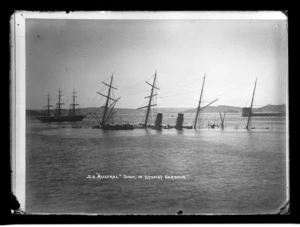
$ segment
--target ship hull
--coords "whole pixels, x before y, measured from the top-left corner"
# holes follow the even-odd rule
[[[47,117],[38,117],[38,121],[39,120],[44,123],[47,122],[75,122],[82,121],[85,116],[86,115],[78,115],[74,116],[70,116],[54,117],[55,116]]]
[[[132,130],[134,129],[133,125],[127,124],[129,125],[120,125],[116,124],[118,125],[106,125],[100,128],[103,130]]]
[[[115,124],[109,125],[110,124],[102,126],[98,126],[92,127],[96,129],[109,130],[133,130],[134,128],[134,126],[130,124],[120,125],[119,124],[113,125]]]

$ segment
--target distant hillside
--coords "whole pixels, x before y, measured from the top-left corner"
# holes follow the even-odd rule
[[[101,109],[105,107],[98,108],[100,107],[90,107],[88,108],[80,108],[76,109],[76,113],[84,115],[90,113],[98,113],[102,111]],[[145,111],[145,109],[141,109],[139,110],[135,109],[123,108],[115,108],[116,113],[119,114],[135,114],[144,113]],[[163,113],[177,113],[182,112],[188,110],[188,108],[157,108],[157,111]],[[44,114],[44,111],[42,110],[27,110],[26,112],[27,116],[40,116]],[[67,115],[69,112],[69,110],[63,109],[62,108],[62,113],[63,115]],[[51,110],[51,114],[53,114],[55,110]]]
[[[280,105],[268,105],[264,107],[260,108],[255,108],[254,107],[253,112],[259,112],[257,113],[262,112],[284,112],[285,114],[286,110],[286,105],[284,104]]]
[[[163,113],[182,113],[188,110],[188,108],[157,108],[157,111]]]
[[[241,109],[243,108],[230,106],[222,105],[218,105],[220,106],[209,106],[203,109],[203,112],[207,113],[224,112],[233,113],[237,113],[241,112]],[[182,113],[192,113],[196,111],[196,108],[192,109],[190,109]]]
[[[224,105],[220,105],[218,106],[209,106],[202,110],[204,111],[202,112],[209,113],[223,112],[232,113],[241,113],[242,109],[241,107],[228,106]],[[284,104],[280,104],[282,105],[268,105],[263,107],[257,108],[253,108],[253,112],[285,112],[286,110],[286,105]],[[196,108],[192,109],[190,109],[183,112],[184,113],[192,113],[196,112]]]
[[[221,105],[217,106],[209,106],[204,109],[203,112],[208,113],[226,112],[229,113],[241,113],[242,109],[241,107],[228,106],[224,105]],[[286,108],[286,107],[285,103],[281,105],[270,105],[266,106],[263,108],[254,108],[253,111],[256,112],[285,112]],[[157,111],[163,113],[194,113],[196,112],[196,108],[192,109],[184,108],[157,108]],[[139,110],[135,109],[123,108],[115,108],[116,113],[119,114],[140,114],[145,112],[145,109]],[[84,115],[89,113],[90,112],[94,113],[99,113],[102,111],[101,108],[95,107],[90,107],[88,108],[78,108],[76,111],[77,114],[81,114]],[[29,116],[40,116],[44,114],[44,110],[26,110],[26,115]],[[63,115],[67,115],[69,112],[69,110],[63,108],[62,113]],[[54,111],[54,110],[50,111],[53,115]]]

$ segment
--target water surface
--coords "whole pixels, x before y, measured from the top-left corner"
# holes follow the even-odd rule
[[[104,131],[87,127],[75,128],[69,123],[41,123],[36,120],[28,120],[26,131],[26,213],[64,213],[133,214],[176,214],[181,209],[184,214],[269,213],[276,213],[287,198],[286,191],[287,184],[286,177],[286,134],[284,117],[254,118],[251,125],[256,128],[249,131],[243,129],[246,120],[235,114],[228,114],[225,120],[226,130],[205,128],[198,130],[188,130],[178,131],[174,129],[158,131],[141,129],[118,131]],[[143,176],[147,175],[158,176],[185,176],[187,180],[129,179],[89,179],[88,176],[98,173],[102,175],[131,176]],[[175,121],[177,114],[164,115],[164,124],[171,124]],[[135,122],[141,119],[131,116],[123,116],[124,122]],[[213,114],[207,119],[218,124],[218,115]],[[90,125],[89,119],[84,122],[76,123],[77,127]],[[239,125],[239,129],[235,129],[235,125]]]

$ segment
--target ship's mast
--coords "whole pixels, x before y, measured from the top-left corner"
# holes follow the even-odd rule
[[[104,126],[106,122],[106,118],[110,116],[112,112],[111,110],[108,114],[108,110],[111,106],[113,109],[116,103],[120,98],[116,99],[111,98],[111,89],[116,89],[116,90],[118,89],[112,86],[113,79],[113,75],[112,73],[110,84],[106,84],[105,82],[101,82],[105,85],[109,87],[107,96],[102,94],[98,92],[97,93],[105,97],[106,97],[106,102],[104,111],[102,119],[101,126],[102,127]],[[110,106],[109,104],[109,100],[112,100],[113,102]]]
[[[194,129],[196,129],[197,125],[198,117],[199,116],[201,103],[203,91],[205,81],[205,77],[206,73],[204,76],[202,87],[199,101],[196,114],[194,125]]]
[[[105,119],[108,107],[108,103],[110,98],[111,86],[112,88],[113,75],[112,75],[109,87],[107,98],[104,111],[103,117],[102,121],[101,126],[104,126],[105,123]]]
[[[157,71],[156,70],[154,77],[153,84],[151,84],[146,81],[145,81],[147,84],[151,86],[151,92],[150,96],[145,97],[145,98],[149,98],[149,101],[147,106],[144,106],[137,109],[147,108],[146,117],[145,121],[144,126],[147,127],[148,120],[151,108],[151,106],[155,106],[157,104],[151,104],[152,102],[152,97],[158,95],[156,94],[152,94],[154,93],[154,89],[155,89],[159,90],[160,89],[155,86],[156,80]]]
[[[73,103],[69,105],[73,108],[72,109],[70,112],[72,113],[69,115],[75,116],[76,115],[75,106],[78,105],[80,105],[75,103],[76,99],[77,96],[75,96],[76,92],[75,93],[75,88],[72,93],[73,93],[72,99],[73,97]]]
[[[152,98],[153,96],[153,92],[155,87],[156,77],[156,73],[158,72],[155,72],[154,81],[153,79],[153,84],[149,86],[152,86],[151,91],[151,95],[147,98],[149,98],[149,102],[148,104],[146,116],[145,123],[145,128],[147,125],[148,119],[150,111]]]
[[[61,93],[61,89],[59,89],[58,99],[58,103],[56,103],[58,108],[57,107],[58,113],[58,117],[61,117],[61,105],[63,105],[65,104],[61,102],[61,97],[62,97]]]
[[[47,115],[49,118],[50,114],[50,107],[52,107],[52,105],[50,105],[50,95],[48,92],[47,98],[48,96],[47,101],[47,107],[46,105],[47,109]]]
[[[248,119],[246,127],[247,131],[249,128],[249,126],[252,113],[252,109],[254,97],[256,86],[257,79],[256,77],[253,93],[251,103],[250,110],[248,115]]]

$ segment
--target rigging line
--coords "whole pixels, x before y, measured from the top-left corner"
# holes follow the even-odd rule
[[[179,98],[182,100],[186,100],[190,101],[194,103],[197,103],[199,101],[195,99],[194,100],[190,98],[182,96]],[[159,96],[160,99],[165,101],[164,97]],[[165,99],[171,100],[173,99],[167,98]],[[202,101],[205,103],[206,102],[207,104],[208,101]],[[195,105],[193,104],[188,104],[191,105]],[[186,101],[185,102],[186,104]]]
[[[137,92],[133,94],[123,95],[122,97],[134,96],[135,95],[146,92],[147,91],[149,90],[147,90],[143,91]]]
[[[146,79],[145,80],[147,81],[153,78],[154,78],[155,74],[152,75]]]
[[[113,79],[112,85],[113,87],[118,88],[118,86],[115,79],[114,81]]]
[[[164,100],[166,99],[162,99],[162,100],[165,104],[167,107],[171,108],[171,106]]]
[[[167,98],[165,97],[169,97],[178,96],[179,95],[192,93],[197,91],[198,93],[199,91],[199,89],[196,90],[182,93],[178,93],[176,94],[175,92],[175,95],[163,96],[161,97]],[[201,92],[201,89],[200,90]]]
[[[112,79],[111,78],[111,76],[108,77],[102,80],[105,81]],[[112,74],[113,74],[113,73],[112,72]]]
[[[139,84],[144,82],[145,79],[142,80],[137,82],[133,85],[128,87],[123,90],[120,91],[119,94],[122,93],[123,93],[128,90],[134,87]],[[146,79],[146,81],[153,77],[152,75],[149,79]]]
[[[90,101],[87,107],[89,107],[95,100],[96,99],[100,96],[97,94],[96,94],[93,99],[93,100]],[[104,91],[105,90],[107,89],[101,89],[103,90],[99,91],[100,92]]]
[[[197,110],[197,108],[193,108],[191,113],[195,113]]]
[[[102,107],[104,106],[104,104],[103,102],[101,106],[100,99],[96,104],[95,102],[95,107],[96,107],[99,112],[101,108]]]
[[[189,85],[194,84],[196,81],[201,80],[205,77],[201,77],[197,79],[188,83],[188,84],[179,85],[179,86],[172,89],[166,91],[164,94],[167,94],[179,88],[185,87]]]
[[[141,91],[146,92],[150,90],[147,89],[137,89],[133,90],[130,91],[126,92],[125,93],[125,95],[130,94],[137,92],[143,92]],[[124,94],[124,93],[123,93],[123,94]]]
[[[170,100],[178,104],[182,105],[186,105],[187,103],[182,103],[175,100],[169,99]],[[194,105],[190,104],[187,105],[194,106],[192,107],[183,107],[186,108],[195,108]]]
[[[224,92],[215,96],[215,97],[219,96],[218,97],[228,93],[234,92],[238,90],[240,90],[250,85],[252,83],[248,83],[248,84],[242,87],[235,89]]]
[[[246,102],[245,100],[243,107],[249,106],[248,103],[250,102],[251,98],[250,96],[247,100],[246,98]]]
[[[191,106],[193,106],[196,104],[193,104],[185,102],[183,103],[184,102],[179,102],[176,100],[168,98],[168,100],[174,101],[175,102],[179,104],[187,104]],[[164,100],[163,98],[161,99],[165,101],[165,99]],[[192,108],[194,107],[190,107]],[[189,108],[189,107],[188,106],[188,108]]]

